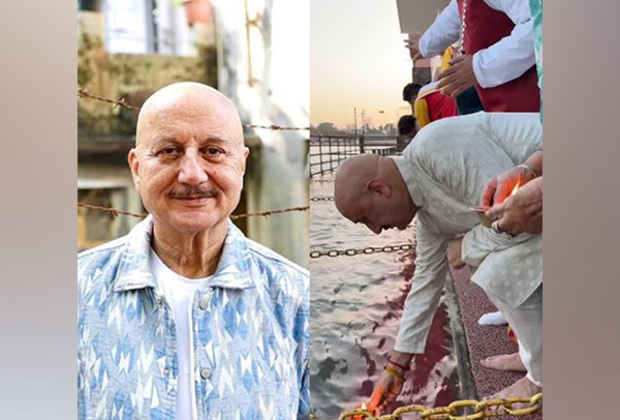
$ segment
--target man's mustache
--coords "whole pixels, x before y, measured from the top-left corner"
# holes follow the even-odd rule
[[[176,188],[168,192],[168,196],[172,198],[188,199],[205,198],[215,198],[220,195],[220,191],[212,186],[184,186],[182,187]]]

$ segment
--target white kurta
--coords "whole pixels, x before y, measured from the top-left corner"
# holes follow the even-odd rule
[[[510,35],[503,38],[495,44],[474,54],[472,60],[473,68],[478,84],[485,89],[501,85],[517,78],[527,71],[535,63],[534,42],[531,14],[528,0],[483,0],[488,5],[494,9],[505,13],[515,25]],[[431,57],[443,53],[446,48],[458,40],[460,35],[460,18],[456,0],[452,0],[420,38],[420,53],[425,57]]]
[[[527,299],[542,282],[542,235],[521,234],[511,239],[481,225],[478,216],[471,208],[478,205],[484,187],[489,179],[523,162],[542,144],[542,127],[537,113],[480,113],[440,120],[425,126],[400,157],[393,158],[408,187],[412,199],[419,209],[417,213],[417,258],[412,288],[406,300],[395,350],[406,353],[423,353],[432,319],[440,298],[449,268],[446,253],[447,245],[456,235],[466,233],[463,242],[463,259],[470,264],[479,266],[472,279],[489,294],[515,307]]]

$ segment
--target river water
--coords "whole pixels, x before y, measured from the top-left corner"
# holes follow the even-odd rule
[[[393,347],[400,321],[404,301],[411,287],[415,254],[411,251],[401,252],[319,258],[310,260],[311,280],[311,349],[310,370],[311,412],[321,419],[335,419],[345,410],[352,410],[367,401]],[[448,405],[457,395],[456,363],[451,350],[452,346],[447,311],[442,302],[434,319],[425,355],[417,359],[407,377],[401,395],[389,412],[399,406],[411,404],[422,404],[428,407]],[[414,243],[415,234],[413,224],[403,231],[391,230],[377,236],[361,224],[355,225],[341,216],[332,201],[311,202],[310,221],[311,251]],[[333,197],[333,183],[313,183],[310,187],[310,197]],[[321,179],[331,179],[327,174]]]

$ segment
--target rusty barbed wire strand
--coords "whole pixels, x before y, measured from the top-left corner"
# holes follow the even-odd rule
[[[525,397],[514,397],[507,399],[500,399],[483,401],[473,400],[457,400],[445,407],[427,408],[421,405],[414,405],[404,406],[397,409],[391,414],[376,417],[368,411],[359,409],[344,412],[339,416],[338,420],[350,420],[358,418],[363,418],[367,420],[403,420],[403,414],[416,413],[419,420],[472,420],[498,418],[504,417],[508,415],[515,416],[523,416],[535,413],[541,410],[542,404],[543,394],[539,393],[529,398]],[[473,410],[473,414],[466,415],[465,413],[459,414],[459,410],[464,412],[466,408]],[[521,408],[514,408],[513,404],[529,404],[529,407]],[[317,417],[311,414],[309,420],[319,420]]]
[[[266,211],[251,213],[236,215],[231,215],[230,218],[234,220],[240,218],[260,216],[268,216],[288,212],[301,211],[305,211],[309,210],[309,206],[302,206],[298,207],[293,207],[284,209],[276,210]]]
[[[78,88],[77,94],[79,98],[88,98],[100,101],[131,110],[135,111],[139,111],[140,107],[133,106],[125,102],[124,98],[112,99],[90,93],[87,88]],[[291,127],[275,125],[276,124],[268,125],[244,124],[242,125],[246,128],[263,129],[275,130],[302,131],[310,130],[310,127]],[[310,141],[310,139],[305,139],[306,141]]]
[[[124,98],[121,98],[114,100],[97,95],[92,94],[85,88],[79,88],[77,92],[78,98],[82,98],[86,97],[100,101],[112,104],[116,106],[124,107],[124,108],[136,111],[139,111],[140,108],[130,105],[125,102]]]
[[[125,215],[134,217],[139,218],[145,218],[149,214],[139,214],[117,209],[100,206],[91,205],[86,203],[78,202],[78,207],[87,208],[93,210],[102,211],[106,212],[110,214],[114,217],[118,217],[120,215]]]
[[[325,256],[333,257],[344,256],[353,256],[362,254],[364,255],[378,253],[382,252],[387,253],[402,251],[408,251],[413,250],[414,246],[407,242],[406,244],[390,245],[379,247],[351,248],[343,250],[315,250],[310,252],[310,258],[316,259]]]
[[[301,131],[306,130],[310,130],[310,127],[290,127],[274,125],[260,125],[244,124],[244,127],[249,128],[265,129],[276,130],[288,130],[292,131],[297,130]],[[305,141],[310,141],[310,139],[305,139]]]
[[[248,213],[229,216],[233,220],[243,218],[261,216],[265,217],[288,212],[303,211],[307,211],[310,206],[299,206],[289,208]],[[140,218],[144,218],[148,216],[148,214],[139,214],[117,209],[99,206],[78,202],[78,207],[81,207],[99,211],[105,211],[115,217],[119,215],[125,215]]]

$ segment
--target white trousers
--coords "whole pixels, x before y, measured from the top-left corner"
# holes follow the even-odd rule
[[[540,285],[532,295],[522,304],[516,308],[512,308],[492,296],[488,296],[491,301],[502,313],[515,332],[518,339],[520,357],[527,370],[527,378],[538,386],[542,387],[543,380],[542,375],[542,294],[542,285]]]

